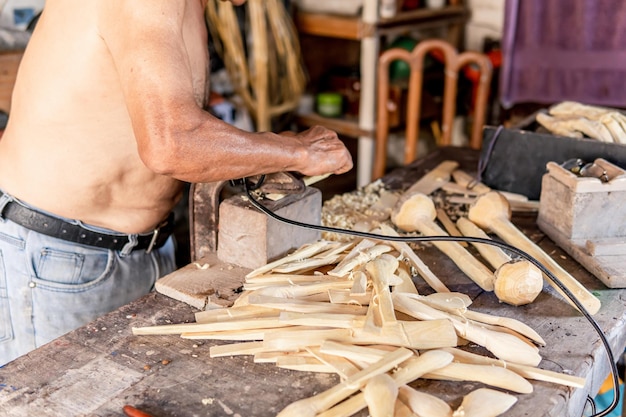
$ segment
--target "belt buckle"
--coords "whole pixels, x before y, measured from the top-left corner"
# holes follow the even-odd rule
[[[160,233],[160,229],[164,227],[168,224],[168,219],[167,219],[158,224],[157,226],[152,233],[152,237],[148,246],[145,253],[149,253],[153,250],[156,243],[159,235]]]
[[[156,242],[157,238],[159,234],[160,227],[158,228],[156,228],[153,232],[152,237],[148,246],[146,250],[146,253],[150,253],[153,249]]]

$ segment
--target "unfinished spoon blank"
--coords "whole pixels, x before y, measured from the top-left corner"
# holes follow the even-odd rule
[[[418,193],[400,199],[392,215],[392,222],[399,228],[407,232],[417,231],[428,236],[449,236],[446,232],[435,223],[436,211],[433,201],[428,196]],[[469,278],[486,291],[493,291],[493,285],[494,277],[492,272],[474,256],[457,242],[447,241],[438,241],[434,240],[433,245],[447,255]]]
[[[397,369],[391,373],[391,376],[399,387],[407,384],[419,378],[428,373],[446,366],[451,363],[453,357],[450,353],[439,350],[429,350],[418,356],[415,355],[406,361]],[[318,415],[317,417],[346,417],[352,415],[367,406],[362,392],[358,393],[347,400],[337,405]]]
[[[387,374],[380,374],[370,379],[365,386],[362,391],[371,417],[394,417],[394,413],[395,405],[398,394],[398,387],[392,377]]]
[[[452,417],[452,409],[446,402],[434,396],[414,389],[406,385],[399,387],[398,398],[411,409],[414,414],[418,416],[439,417]]]
[[[445,319],[450,320],[458,336],[483,346],[499,358],[511,362],[534,366],[540,363],[541,358],[536,347],[530,345],[514,335],[485,328],[474,322],[467,320],[462,320],[450,314],[429,306],[411,295],[394,293],[393,300],[396,310],[422,320]]]
[[[391,245],[411,262],[412,266],[416,269],[419,274],[429,286],[438,292],[451,292],[445,285],[416,254],[413,250],[407,243],[403,242],[390,241],[389,244]],[[399,235],[393,228],[382,223],[379,228],[384,235],[398,237]]]
[[[317,395],[291,403],[280,412],[276,417],[313,417],[329,408],[353,394],[365,385],[372,377],[387,372],[414,355],[410,350],[404,348],[400,348],[395,351],[387,355],[379,361],[357,373],[352,375],[341,383]]]
[[[496,390],[485,388],[480,388],[466,395],[458,409],[453,412],[452,417],[496,417],[501,415],[511,408],[518,400],[515,396]]]

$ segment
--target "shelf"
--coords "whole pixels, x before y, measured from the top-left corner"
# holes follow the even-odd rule
[[[327,118],[314,113],[297,115],[296,122],[303,126],[321,125],[333,130],[341,135],[359,139],[357,167],[357,187],[364,186],[371,181],[374,147],[376,109],[377,63],[383,38],[389,37],[393,34],[436,27],[446,28],[448,40],[454,45],[458,44],[461,37],[462,26],[469,16],[466,0],[449,0],[447,6],[436,9],[422,8],[409,11],[400,11],[395,16],[387,18],[377,17],[381,0],[364,0],[361,14],[348,16],[328,13],[307,12],[303,10],[297,10],[294,16],[294,22],[299,34],[323,38],[357,41],[360,45],[361,93],[358,118]],[[321,62],[329,62],[323,50],[315,50],[315,58],[311,63],[319,66]],[[333,65],[337,65],[337,59],[330,59]]]
[[[374,133],[360,128],[356,119],[323,117],[316,113],[308,113],[306,114],[298,114],[296,117],[296,122],[301,125],[309,127],[316,125],[321,125],[335,131],[340,135],[356,138],[356,137],[367,136],[373,136]]]
[[[364,23],[358,16],[341,16],[326,14],[302,12],[298,12],[295,17],[295,23],[299,33],[336,38],[352,40],[359,40],[374,35],[376,26]]]
[[[389,18],[381,18],[377,24],[370,24],[363,22],[360,16],[343,16],[328,14],[304,12],[300,11],[296,13],[295,18],[296,27],[300,33],[305,34],[352,40],[358,40],[375,35],[378,28],[383,29],[400,26],[420,24],[427,24],[431,22],[456,21],[467,18],[468,14],[467,8],[461,5],[450,5],[439,9],[433,9],[423,8],[399,13]]]
[[[381,18],[378,23],[378,27],[385,27],[402,24],[407,24],[424,21],[435,20],[441,21],[450,18],[468,17],[468,11],[466,7],[461,5],[451,5],[436,9],[422,8],[410,11],[405,11],[397,13],[395,16],[388,18]]]

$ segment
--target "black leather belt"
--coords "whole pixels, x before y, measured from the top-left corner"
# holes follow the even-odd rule
[[[14,201],[9,201],[1,212],[0,216],[26,228],[42,234],[71,242],[95,247],[120,251],[130,242],[133,236],[137,238],[137,243],[131,250],[140,250],[144,249],[148,252],[164,245],[174,229],[174,216],[172,212],[154,231],[145,234],[129,235],[114,235],[95,231],[34,210]]]

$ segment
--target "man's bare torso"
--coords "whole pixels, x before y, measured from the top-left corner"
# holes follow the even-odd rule
[[[0,189],[41,209],[69,218],[127,233],[137,233],[149,230],[165,217],[181,195],[181,183],[172,178],[155,174],[146,167],[139,156],[133,130],[114,63],[99,32],[99,25],[108,24],[98,13],[100,2],[113,0],[47,0],[44,12],[23,58],[14,92],[9,124],[0,142]],[[182,22],[183,40],[193,78],[193,93],[200,107],[206,97],[208,59],[204,18],[201,0],[187,0]]]

